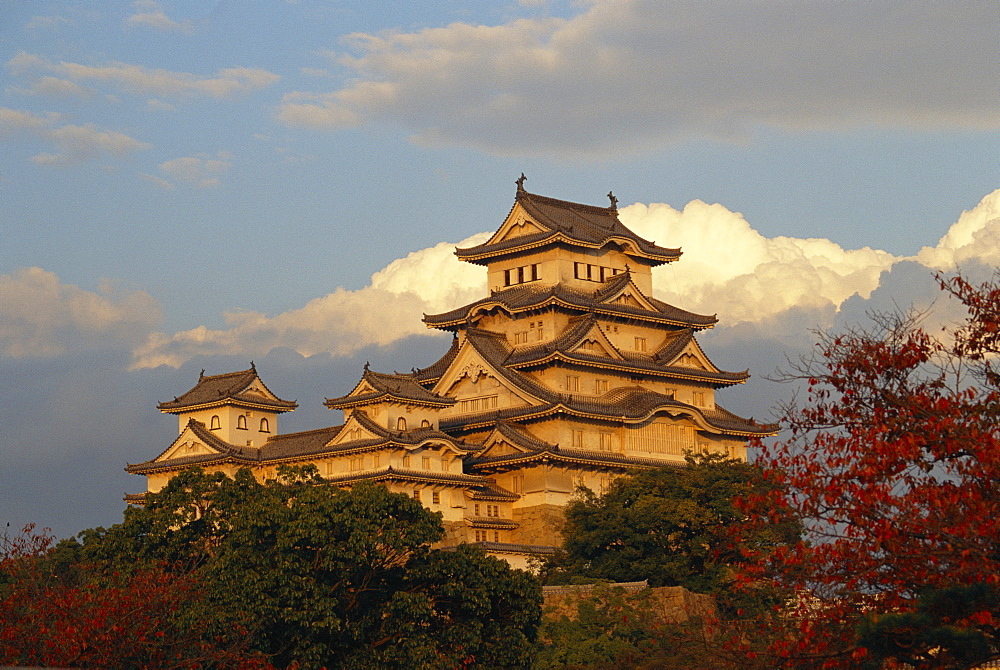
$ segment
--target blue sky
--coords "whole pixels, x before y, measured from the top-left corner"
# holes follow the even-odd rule
[[[349,389],[365,359],[381,370],[428,364],[443,346],[419,324],[420,313],[447,309],[482,292],[481,269],[460,267],[449,252],[457,242],[497,227],[513,202],[514,179],[523,171],[533,192],[600,205],[613,188],[626,222],[663,245],[684,247],[683,260],[657,276],[657,294],[685,308],[720,314],[721,326],[704,339],[718,363],[757,374],[726,406],[764,417],[780,393],[759,378],[809,344],[808,328],[847,325],[873,307],[931,303],[934,270],[988,273],[1000,260],[1000,52],[995,43],[1000,17],[994,2],[767,0],[725,3],[626,0],[489,2],[61,2],[0,0],[0,459],[0,523],[35,521],[62,534],[118,520],[121,493],[142,488],[121,467],[153,456],[174,438],[175,423],[154,405],[190,388],[202,367],[212,373],[244,368],[253,358],[272,389],[303,405],[281,428],[304,429],[338,422],[320,403]]]

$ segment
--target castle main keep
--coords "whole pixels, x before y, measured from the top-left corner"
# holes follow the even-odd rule
[[[297,407],[270,391],[254,369],[201,377],[193,388],[158,408],[179,418],[179,436],[157,458],[127,467],[130,473],[147,476],[147,491],[156,492],[180,470],[193,466],[230,473],[247,466],[261,479],[271,478],[280,464],[314,464],[331,484],[346,487],[367,479],[408,494],[442,516],[447,532],[443,546],[472,542],[522,568],[530,557],[551,553],[559,543],[562,510],[580,485],[600,493],[614,477],[637,468],[684,464],[685,451],[710,451],[742,459],[750,436],[773,434],[774,427],[736,416],[715,403],[717,390],[747,381],[749,373],[719,370],[700,347],[695,334],[716,324],[715,316],[695,314],[652,298],[652,267],[679,260],[681,252],[643,239],[620,223],[613,194],[609,207],[580,204],[529,193],[521,176],[510,212],[488,242],[455,251],[459,259],[485,267],[489,294],[471,304],[423,318],[427,326],[453,333],[451,346],[436,364],[407,373],[380,373],[365,367],[357,384],[343,395],[325,400],[327,408],[344,413],[340,425],[297,433],[278,433],[278,416]],[[145,494],[128,495],[129,502],[141,503]]]

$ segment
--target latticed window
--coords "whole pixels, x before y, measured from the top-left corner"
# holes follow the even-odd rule
[[[677,424],[653,423],[643,428],[630,430],[627,434],[626,448],[631,451],[672,455],[683,455],[684,451],[693,449],[695,445],[695,430],[693,426],[689,426]]]

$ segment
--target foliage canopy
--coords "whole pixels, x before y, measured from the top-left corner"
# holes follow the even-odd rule
[[[1000,618],[1000,541],[996,521],[1000,514],[1000,376],[995,365],[1000,348],[1000,286],[997,279],[978,285],[959,277],[938,279],[943,289],[967,308],[967,318],[957,327],[935,336],[920,326],[921,314],[875,316],[875,327],[822,338],[816,357],[802,361],[795,374],[808,382],[808,403],[787,411],[788,440],[762,446],[762,463],[777,486],[768,494],[749,497],[745,509],[760,527],[802,518],[809,538],[789,548],[763,552],[759,577],[773,578],[803,594],[788,618],[772,621],[776,628],[773,649],[787,666],[863,668],[903,663],[916,668],[969,668],[1000,657],[997,623]]]

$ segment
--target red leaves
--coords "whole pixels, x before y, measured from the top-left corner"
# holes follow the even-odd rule
[[[52,542],[48,536],[36,535],[30,526],[18,536],[0,538],[3,553],[0,568],[0,663],[30,666],[192,668],[214,664],[218,667],[266,667],[259,659],[204,645],[190,625],[179,625],[174,617],[182,604],[198,597],[198,585],[191,577],[173,575],[155,566],[140,567],[128,576],[102,572],[97,564],[80,564],[64,574],[58,573],[47,559]]]
[[[1000,515],[996,484],[1000,477],[1000,375],[991,367],[1000,349],[1000,286],[996,282],[975,286],[961,278],[939,280],[943,288],[963,302],[970,316],[959,329],[938,340],[920,328],[913,317],[875,316],[877,328],[824,339],[818,357],[804,363],[799,372],[808,389],[808,405],[790,411],[786,420],[792,437],[775,445],[756,444],[772,480],[787,486],[784,496],[750,497],[740,502],[744,511],[761,525],[796,517],[803,519],[810,534],[808,541],[788,550],[780,549],[763,558],[749,578],[771,577],[813,595],[806,614],[798,612],[799,641],[805,643],[809,654],[831,654],[830,667],[849,667],[867,653],[854,642],[854,623],[874,612],[900,612],[923,591],[979,582],[995,583],[1000,572],[1000,542],[994,522]],[[968,618],[970,626],[993,626],[994,612],[985,611]],[[824,625],[826,638],[816,635],[816,625]]]

